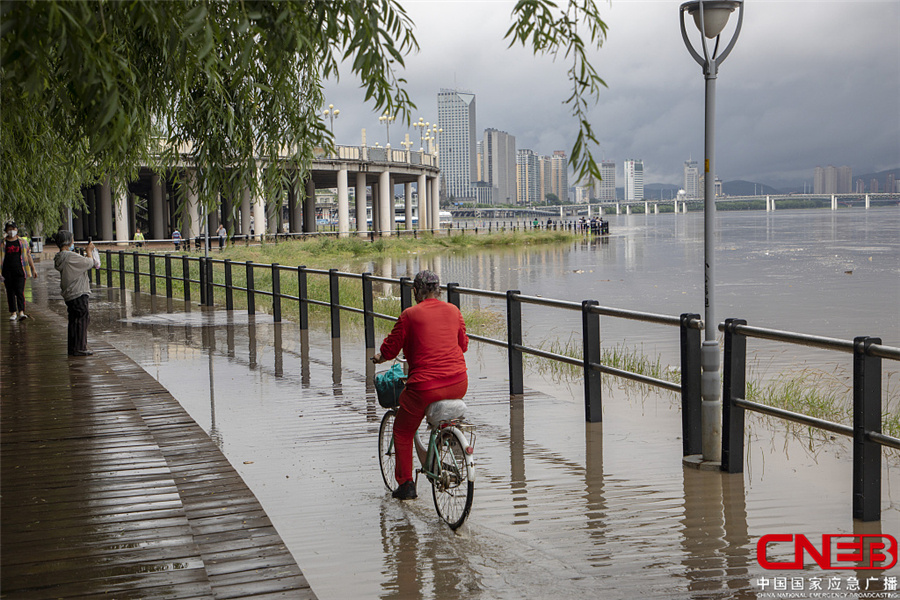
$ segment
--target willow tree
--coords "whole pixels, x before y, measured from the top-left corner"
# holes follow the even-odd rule
[[[222,190],[262,189],[269,198],[280,185],[278,170],[259,169],[261,163],[289,161],[302,171],[309,166],[315,148],[333,143],[321,117],[323,80],[338,77],[338,66],[345,63],[377,113],[388,111],[408,122],[412,105],[400,76],[406,55],[418,49],[413,26],[402,5],[394,0],[242,0],[238,3],[207,0],[158,1],[148,0],[1,0],[0,15],[0,213],[53,225],[64,207],[81,205],[80,187],[108,178],[121,182],[134,177],[140,164],[161,168],[186,161],[199,166],[199,199],[211,208]],[[600,173],[590,149],[597,141],[585,114],[604,84],[586,55],[601,44],[607,31],[593,0],[573,0],[559,7],[551,0],[522,0],[515,5],[506,39],[530,48],[537,54],[552,54],[570,62],[571,94],[567,100],[580,128],[570,156],[579,178]]]

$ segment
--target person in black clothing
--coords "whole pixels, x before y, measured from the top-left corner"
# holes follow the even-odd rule
[[[37,277],[37,275],[27,242],[18,236],[18,228],[15,222],[10,221],[5,224],[4,229],[5,235],[0,246],[2,253],[2,267],[0,267],[0,279],[6,288],[9,310],[11,314],[10,320],[23,320],[28,318],[25,312],[25,298],[24,293],[26,280],[29,276]]]

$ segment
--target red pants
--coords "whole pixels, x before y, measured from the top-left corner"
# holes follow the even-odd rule
[[[427,406],[436,401],[451,399],[461,399],[466,394],[468,382],[465,380],[460,383],[445,387],[426,390],[413,390],[406,388],[401,394],[399,400],[400,404],[394,424],[394,441],[396,457],[396,464],[395,477],[399,485],[413,479],[413,454],[414,436],[424,417]]]

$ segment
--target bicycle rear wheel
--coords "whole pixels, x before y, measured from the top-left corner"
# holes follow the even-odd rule
[[[396,454],[393,442],[393,430],[396,413],[396,409],[391,409],[386,412],[381,422],[379,433],[379,446],[378,453],[381,472],[384,482],[389,491],[393,492],[398,486],[395,477]]]
[[[454,431],[444,430],[439,433],[436,442],[436,462],[432,471],[438,476],[431,480],[435,507],[440,517],[454,530],[461,526],[469,514],[472,505],[474,492],[474,482],[469,480],[464,449]]]

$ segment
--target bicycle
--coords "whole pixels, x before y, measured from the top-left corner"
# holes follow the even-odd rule
[[[467,406],[461,399],[436,401],[426,409],[425,421],[430,432],[427,446],[421,439],[418,431],[414,437],[414,445],[421,467],[415,471],[416,481],[420,472],[431,482],[433,500],[438,515],[453,530],[459,528],[467,518],[473,502],[475,474],[474,454],[475,426],[462,420]],[[398,487],[395,477],[395,458],[393,438],[393,427],[398,408],[389,408],[382,419],[379,431],[379,459],[382,476],[387,489],[392,492]]]

